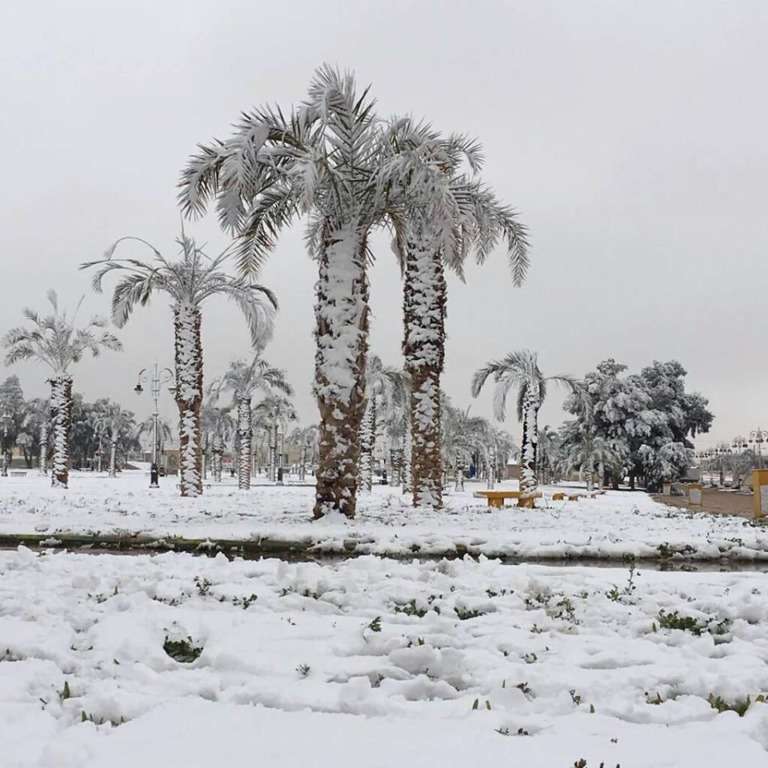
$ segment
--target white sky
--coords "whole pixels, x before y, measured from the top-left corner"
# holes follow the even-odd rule
[[[0,141],[2,146],[0,330],[18,323],[23,305],[43,308],[45,290],[53,286],[70,305],[90,287],[76,265],[98,257],[116,236],[135,233],[170,251],[178,226],[174,189],[179,170],[197,142],[225,136],[240,110],[268,101],[287,105],[302,98],[314,68],[324,61],[355,69],[362,84],[372,83],[381,114],[412,112],[445,131],[462,130],[480,138],[488,155],[485,178],[531,229],[533,270],[523,290],[513,290],[503,254],[450,287],[445,388],[457,404],[468,404],[470,374],[486,360],[524,346],[538,350],[544,371],[580,375],[610,355],[636,369],[656,359],[678,358],[689,371],[689,387],[709,396],[717,421],[703,445],[767,424],[765,331],[768,294],[767,138],[768,6],[765,2],[499,2],[234,2],[170,1],[25,2],[10,0],[0,6]],[[297,230],[285,234],[262,277],[278,294],[283,309],[268,359],[289,371],[304,422],[317,419],[311,392],[314,269]],[[131,393],[139,367],[172,363],[172,327],[167,301],[159,298],[150,310],[139,311],[121,334],[126,351],[77,366],[75,387],[89,398],[109,395],[144,415],[150,404]],[[385,237],[374,241],[379,260],[372,272],[372,349],[390,364],[400,364],[401,319],[399,277]],[[220,298],[205,308],[204,335],[206,376],[220,375],[229,360],[248,353],[245,328],[234,308]],[[36,365],[17,366],[27,395],[43,394],[44,371]],[[213,248],[227,243],[212,218],[191,230]],[[552,392],[543,421],[559,423],[562,395]],[[88,295],[88,311],[107,312],[108,297]],[[490,391],[472,410],[490,416]]]

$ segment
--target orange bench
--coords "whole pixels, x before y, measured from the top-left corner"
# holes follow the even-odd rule
[[[475,496],[487,498],[488,507],[501,508],[505,506],[505,500],[508,498],[519,499],[520,495],[520,492],[516,490],[489,490],[485,491],[480,491],[476,492]]]

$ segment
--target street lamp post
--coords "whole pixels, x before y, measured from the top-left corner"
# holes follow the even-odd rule
[[[142,383],[150,383],[151,387],[150,391],[153,399],[153,410],[152,463],[150,473],[150,487],[155,488],[159,486],[158,478],[159,474],[159,452],[158,448],[159,436],[159,398],[162,385],[171,383],[175,378],[173,371],[168,368],[159,369],[157,361],[151,370],[145,368],[139,371],[136,385],[133,390],[140,395],[144,390]]]
[[[759,427],[757,429],[750,432],[749,437],[749,443],[757,446],[758,469],[762,469],[762,445],[764,442],[768,442],[768,430],[764,430]]]

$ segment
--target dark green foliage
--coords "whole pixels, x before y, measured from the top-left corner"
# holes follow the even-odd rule
[[[193,663],[201,654],[204,647],[195,645],[190,636],[179,640],[171,640],[166,635],[162,649],[172,658],[178,662],[183,663]]]

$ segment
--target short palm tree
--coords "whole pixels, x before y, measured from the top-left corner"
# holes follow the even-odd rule
[[[385,366],[377,355],[371,355],[368,360],[366,370],[366,407],[360,431],[360,486],[362,490],[372,491],[374,453],[377,443],[383,436],[383,430],[393,420],[402,414],[406,393],[405,379],[402,371]]]
[[[51,414],[51,404],[49,399],[45,398],[35,398],[27,403],[27,417],[25,425],[26,429],[38,433],[39,453],[38,463],[40,474],[47,475],[47,465],[49,445]]]
[[[136,427],[135,417],[133,413],[122,408],[119,404],[109,403],[105,409],[98,416],[99,423],[97,427],[99,434],[105,434],[109,437],[110,448],[109,471],[110,477],[115,477],[117,473],[117,457],[118,447],[121,443],[125,445],[135,441]]]
[[[487,443],[488,431],[488,422],[481,417],[470,415],[470,408],[463,410],[451,405],[447,397],[442,395],[442,409],[445,417],[442,423],[442,438],[441,442],[443,453],[444,465],[452,470],[454,478],[455,490],[461,492],[464,488],[464,480],[466,467],[470,464],[474,455],[483,452]]]
[[[588,492],[593,489],[594,476],[596,472],[599,486],[602,487],[606,469],[618,476],[622,475],[625,457],[613,441],[596,434],[591,423],[578,420],[566,421],[560,432],[560,468],[565,474],[574,470],[580,471],[585,481]]]
[[[400,207],[390,217],[395,229],[394,247],[403,271],[405,368],[412,382],[411,413],[413,491],[415,504],[437,508],[442,507],[441,420],[440,381],[444,363],[445,321],[447,303],[446,266],[462,277],[467,256],[473,253],[478,263],[483,263],[499,241],[505,241],[515,286],[523,283],[528,265],[526,229],[517,221],[515,212],[498,201],[493,192],[473,176],[469,177],[462,171],[465,164],[472,175],[482,168],[482,152],[478,142],[461,135],[443,137],[426,124],[398,118],[390,123],[384,142],[391,155],[383,173],[386,183],[401,186]]]
[[[286,379],[284,371],[273,367],[261,357],[262,349],[258,348],[253,358],[249,363],[239,360],[232,363],[222,379],[222,387],[232,391],[237,410],[236,422],[238,449],[238,487],[243,490],[249,489],[251,480],[251,438],[253,429],[252,416],[252,399],[256,391],[261,391],[267,394],[278,392],[290,396],[294,393]]]
[[[494,415],[500,422],[505,420],[507,395],[515,388],[517,392],[517,415],[522,425],[520,487],[519,506],[534,506],[534,500],[537,495],[537,472],[538,412],[546,396],[548,382],[552,381],[566,385],[575,393],[581,392],[579,384],[573,377],[561,376],[544,377],[538,365],[536,353],[526,350],[511,353],[499,361],[492,361],[475,373],[472,380],[471,389],[473,397],[477,397],[488,378],[492,377],[496,384],[493,401]]]
[[[121,277],[114,289],[112,301],[113,320],[118,327],[124,327],[137,305],[145,306],[155,292],[163,292],[169,295],[173,302],[175,346],[175,396],[179,412],[180,491],[182,496],[196,496],[202,493],[201,410],[203,395],[203,364],[201,338],[202,305],[205,300],[218,294],[234,301],[246,319],[254,346],[261,344],[271,333],[277,301],[271,290],[248,279],[232,277],[222,269],[231,252],[226,250],[211,259],[196,245],[195,241],[182,232],[177,241],[181,252],[177,261],[166,259],[156,248],[140,238],[129,237],[121,238],[110,247],[103,259],[83,264],[81,268],[96,268],[93,283],[94,290],[101,292],[104,277],[116,271]],[[133,258],[119,259],[113,257],[118,246],[126,241],[138,243],[150,248],[153,254],[152,261],[144,262]]]
[[[222,478],[224,450],[227,443],[236,433],[236,423],[232,415],[230,406],[222,406],[219,402],[222,385],[221,380],[214,380],[206,389],[201,408],[201,427],[203,435],[203,476],[207,477],[207,470],[209,465],[215,482],[221,482]]]
[[[259,430],[265,433],[268,439],[270,474],[270,479],[275,482],[278,478],[278,468],[280,461],[279,448],[280,450],[279,435],[286,435],[288,423],[297,420],[297,414],[291,401],[286,396],[277,394],[270,394],[254,406],[252,410],[252,421],[254,430]]]
[[[150,416],[136,426],[135,437],[141,448],[141,444],[146,435],[150,440],[155,441],[155,444],[150,452],[154,457],[155,451],[158,458],[158,464],[161,464],[165,448],[165,443],[173,439],[173,430],[170,423],[164,417],[158,416],[157,423],[157,431],[155,434],[154,416]]]
[[[318,451],[318,429],[316,425],[310,425],[306,427],[297,427],[288,435],[288,443],[299,450],[299,479],[302,483],[306,478],[306,470],[308,463],[311,468],[314,468]]]
[[[4,337],[3,344],[7,351],[5,363],[9,365],[25,360],[38,360],[52,369],[50,402],[53,425],[53,440],[54,444],[52,482],[54,486],[67,487],[69,478],[69,444],[72,413],[72,377],[70,373],[71,366],[79,362],[87,351],[96,358],[102,349],[117,350],[122,348],[116,336],[107,330],[108,321],[95,316],[79,328],[76,324],[78,311],[82,303],[82,298],[71,316],[64,310],[60,309],[56,292],[51,289],[46,296],[52,308],[52,313],[44,317],[29,308],[22,311],[31,326],[12,328]]]

